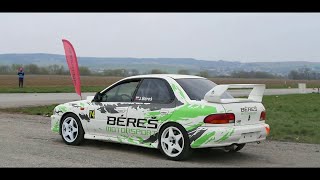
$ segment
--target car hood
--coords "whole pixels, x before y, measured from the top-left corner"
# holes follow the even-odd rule
[[[91,101],[83,100],[79,100],[77,101],[73,101],[62,104],[66,106],[80,107],[84,107],[88,106]]]

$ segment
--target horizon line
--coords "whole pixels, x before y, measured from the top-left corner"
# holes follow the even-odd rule
[[[122,56],[115,57],[109,56],[111,57],[91,56],[76,56],[79,58],[122,58],[141,59],[188,59],[198,61],[207,61],[211,62],[224,61],[229,62],[248,63],[278,63],[295,62],[299,62],[316,63],[320,63],[320,62],[314,61],[302,61],[304,60],[296,61],[298,60],[292,61],[245,61],[233,60],[235,61],[229,60],[225,60],[221,59],[217,60],[199,59],[187,57],[148,57],[142,57],[144,58],[138,57],[120,57]],[[46,53],[0,53],[0,55],[32,55],[39,54],[48,55],[52,55],[65,56],[64,54]]]

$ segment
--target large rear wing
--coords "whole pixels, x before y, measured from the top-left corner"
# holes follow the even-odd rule
[[[204,99],[205,100],[209,102],[218,103],[226,103],[245,102],[262,102],[262,100],[265,88],[266,87],[265,84],[221,84],[223,85],[218,85],[213,88],[205,94]],[[252,89],[248,97],[249,98],[238,98],[226,99],[222,99],[222,95],[229,89],[248,89],[248,88]]]

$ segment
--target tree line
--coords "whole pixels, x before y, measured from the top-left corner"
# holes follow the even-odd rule
[[[293,70],[289,72],[288,77],[288,78],[298,80],[319,80],[320,78],[320,72],[318,72],[314,71],[309,68],[303,67],[305,68],[300,68],[297,70]]]
[[[39,66],[35,64],[29,64],[25,65],[17,64],[13,64],[11,65],[0,65],[0,74],[15,74],[17,73],[19,68],[23,67],[24,71],[26,74],[45,75],[68,75],[69,73],[69,69],[64,67],[63,65],[57,65]],[[80,74],[85,76],[92,75],[116,76],[124,77],[129,76],[144,74],[167,74],[168,72],[163,70],[157,69],[153,69],[148,72],[142,73],[136,69],[106,69],[101,72],[92,71],[87,67],[83,66],[79,66],[79,70]],[[179,74],[190,74],[188,70],[183,69],[178,71]]]
[[[226,76],[220,76],[211,71],[206,70],[202,70],[193,75],[196,75],[208,78],[213,77],[220,77],[243,78],[265,78],[270,79],[281,78],[299,80],[305,79],[308,80],[320,80],[320,73],[312,70],[309,68],[304,67],[299,69],[290,71],[287,76],[282,76],[273,74],[268,72],[258,71],[235,71]],[[69,69],[64,67],[63,65],[57,65],[39,66],[35,64],[19,65],[21,64],[13,64],[11,65],[0,65],[0,74],[16,74],[19,68],[23,66],[25,74],[57,75],[69,75]],[[79,70],[81,75],[86,76],[93,75],[100,76],[98,75],[109,76],[117,76],[124,77],[143,74],[167,74],[168,72],[164,70],[157,69],[153,69],[147,72],[142,73],[136,69],[106,69],[101,72],[92,71],[87,67],[83,66],[79,66]],[[177,74],[183,74],[188,75],[193,74],[187,69],[181,69],[177,71]]]
[[[264,78],[268,79],[283,78],[282,76],[278,76],[267,72],[257,71],[235,71],[233,72],[232,72],[230,76],[234,78]]]
[[[51,65],[43,67],[41,67],[35,64],[22,65],[18,64],[14,64],[10,65],[0,65],[0,74],[16,74],[19,68],[22,67],[23,67],[25,73],[32,74],[49,74],[64,75],[69,73],[69,71],[65,71],[67,70],[61,65]]]
[[[296,70],[292,70],[286,75],[279,75],[273,74],[269,72],[257,71],[234,71],[229,74],[231,75],[217,75],[207,70],[200,71],[197,75],[196,73],[196,75],[208,78],[212,77],[216,77],[235,78],[252,78],[271,79],[283,79],[302,80],[320,80],[320,72],[318,72],[306,67],[304,67]]]
[[[13,64],[11,65],[0,65],[0,74],[15,74],[17,73],[19,68],[22,67],[23,67],[23,69],[26,74],[45,75],[67,75],[69,74],[69,70],[64,67],[65,66],[59,65],[55,65],[57,64],[45,66],[39,66],[35,64],[19,65],[21,64]],[[79,66],[79,70],[81,75],[91,75],[92,73],[92,71],[87,67],[83,66]]]

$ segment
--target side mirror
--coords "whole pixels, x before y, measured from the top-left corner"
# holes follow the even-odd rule
[[[100,102],[102,98],[102,96],[100,92],[97,92],[94,97],[93,100],[95,102]]]

